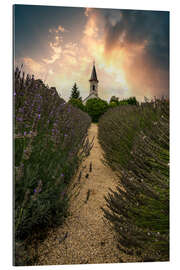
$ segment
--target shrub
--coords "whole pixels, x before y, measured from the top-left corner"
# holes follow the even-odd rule
[[[85,111],[85,106],[83,104],[81,99],[78,99],[72,98],[67,102],[78,108],[82,110],[83,111]]]
[[[131,105],[138,105],[139,104],[137,100],[136,101],[136,97],[131,97],[127,99],[128,104]]]
[[[158,104],[149,104],[140,108],[129,106],[121,108],[115,108],[107,113],[100,119],[99,128],[99,136],[100,142],[105,152],[106,162],[115,169],[119,177],[119,182],[116,191],[112,191],[106,196],[107,208],[103,209],[105,217],[110,221],[117,234],[118,243],[119,249],[128,254],[134,255],[138,257],[140,261],[165,261],[169,259],[169,104],[163,101]]]
[[[119,100],[119,98],[115,96],[112,96],[109,103],[114,102],[118,104]]]
[[[20,69],[16,68],[14,79],[15,124],[14,128],[15,166],[14,188],[15,192],[15,227],[14,225],[15,240],[18,241],[26,239],[34,232],[62,223],[67,214],[68,206],[68,200],[67,187],[78,166],[84,155],[83,145],[86,143],[87,131],[91,121],[88,115],[60,98],[57,92],[54,88],[50,89],[39,80],[35,80],[27,74],[26,80]]]
[[[86,102],[86,106],[85,107],[87,112],[91,117],[93,122],[98,122],[98,121],[100,117],[100,116],[104,114],[104,112],[106,112],[108,108],[108,103],[106,101],[96,98],[92,98],[94,99],[91,99]]]
[[[99,123],[99,140],[101,144],[104,151],[105,160],[108,165],[114,168],[116,164],[126,167],[126,166],[131,155],[131,150],[134,143],[134,139],[136,138],[136,134],[142,130],[146,133],[148,133],[148,129],[154,129],[154,123],[160,118],[162,111],[162,106],[154,108],[150,103],[149,105],[140,107],[142,106],[129,105],[119,106],[107,111],[101,118],[101,120]],[[111,136],[107,136],[108,132],[111,131]]]
[[[129,105],[127,104],[132,105],[139,105],[138,100],[137,102],[136,97],[129,97],[131,98],[121,100],[117,103],[120,105]]]
[[[114,101],[111,101],[108,106],[109,108],[113,108],[119,105],[118,104],[118,103]]]

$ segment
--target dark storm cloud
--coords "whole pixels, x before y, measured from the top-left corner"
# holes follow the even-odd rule
[[[120,48],[129,44],[140,44],[146,41],[145,53],[144,57],[154,66],[158,68],[167,69],[169,68],[169,12],[153,11],[142,11],[122,10],[119,16],[119,19],[113,25],[111,22],[111,15],[105,15],[106,19],[106,50],[108,51],[115,47],[119,46]]]
[[[84,8],[61,7],[51,6],[27,5],[20,5],[16,4],[13,9],[14,13],[14,34],[15,38],[14,42],[15,48],[15,54],[17,58],[22,57],[25,55],[28,55],[37,59],[39,55],[46,54],[48,47],[48,40],[47,40],[50,28],[57,28],[60,24],[66,29],[68,29],[67,36],[67,40],[71,41],[71,31],[75,32],[76,29],[80,30],[84,22],[85,24]],[[78,40],[78,34],[77,36],[77,42]]]

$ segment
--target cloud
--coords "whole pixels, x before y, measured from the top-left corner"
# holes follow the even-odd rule
[[[85,8],[85,13],[84,11],[85,16],[87,16],[88,18],[89,14],[90,10],[91,12],[91,8]]]
[[[51,42],[50,41],[49,46],[53,53],[50,57],[48,60],[48,58],[44,58],[43,61],[47,64],[53,64],[56,60],[60,59],[61,53],[62,53],[62,49],[60,45],[62,40],[57,36],[55,36],[55,40],[56,40],[55,42]]]
[[[84,34],[89,37],[93,37],[96,38],[98,34],[98,27],[96,26],[96,22],[94,18],[92,17],[90,17],[85,27]]]
[[[21,58],[16,61],[19,66],[22,64],[23,64],[23,69],[25,73],[26,74],[35,75],[35,78],[39,78],[45,81],[45,80],[47,77],[48,72],[46,68],[46,67],[43,62],[40,62],[35,60],[30,57],[25,57]]]
[[[125,10],[120,13],[121,15],[118,21],[113,25],[111,22],[110,17],[106,16],[106,38],[105,47],[107,53],[117,47],[121,50],[122,47],[131,45],[135,46],[142,43],[146,42],[146,45],[144,49],[144,58],[155,67],[168,70],[169,66],[169,12],[145,11],[125,11]]]
[[[150,97],[168,94],[169,88],[169,50],[168,46],[169,40],[168,26],[169,20],[167,12],[134,11],[97,9],[86,8],[84,12],[86,20],[85,24],[78,33],[78,38],[68,31],[61,25],[56,28],[48,29],[51,33],[47,53],[39,61],[26,57],[26,64],[34,70],[41,72],[42,70],[49,75],[47,80],[49,85],[54,85],[65,99],[69,98],[71,89],[74,83],[77,82],[81,95],[85,98],[89,93],[89,79],[91,72],[93,59],[95,60],[98,79],[99,81],[99,96],[104,99],[109,100],[112,95],[119,96],[120,99],[135,95],[141,101],[145,96]]]
[[[66,44],[65,44],[63,52],[64,54],[68,54],[72,56],[76,57],[79,51],[79,49],[77,43],[70,42]]]
[[[67,32],[69,31],[62,26],[60,25],[56,28],[50,28],[49,31],[51,33],[56,33],[63,32],[61,33]]]
[[[44,71],[44,69],[43,65],[29,57],[24,57],[22,60],[23,64],[24,62],[25,67],[29,68],[27,69],[34,73],[38,73],[42,71],[43,69]]]
[[[116,9],[109,12],[105,11],[103,21],[105,26],[104,29],[104,59],[121,73],[123,71],[123,77],[127,84],[129,95],[136,95],[140,100],[145,96],[155,96],[168,95],[169,91],[169,12],[138,11],[132,11],[124,10],[117,13]]]
[[[64,32],[68,30],[64,30],[66,29],[60,25],[59,25],[57,30],[56,31],[60,32]]]
[[[62,46],[63,40],[62,33],[67,32],[69,32],[62,26],[60,25],[56,28],[51,29],[50,27],[49,32],[53,34],[52,39],[54,40],[50,42],[49,43],[49,47],[52,52],[51,56],[48,58],[43,58],[43,61],[47,64],[52,64],[58,60],[59,60],[62,54]],[[61,32],[61,35],[60,33]]]
[[[49,73],[50,75],[54,74],[53,70],[51,69],[50,68]]]

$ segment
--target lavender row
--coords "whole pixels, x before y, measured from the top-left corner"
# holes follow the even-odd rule
[[[110,191],[106,197],[107,207],[103,210],[105,216],[114,228],[117,238],[117,244],[120,251],[134,257],[136,261],[169,261],[169,102],[165,100],[160,100],[155,103],[146,103],[140,106],[130,106],[118,107],[108,111],[100,120],[99,127],[99,139],[104,151],[104,156],[106,163],[114,169],[119,177],[117,184],[117,189],[114,191]]]
[[[15,224],[14,229],[16,241],[25,240],[31,237],[32,232],[36,232],[55,225],[62,224],[67,214],[68,208],[68,198],[67,189],[69,184],[81,161],[86,154],[84,148],[87,147],[87,131],[91,122],[90,118],[87,114],[67,103],[60,97],[54,87],[50,88],[40,80],[35,80],[34,76],[25,75],[20,68],[16,68],[14,75],[14,166],[15,164],[14,177],[15,205]],[[18,252],[16,252],[16,263],[18,266]]]

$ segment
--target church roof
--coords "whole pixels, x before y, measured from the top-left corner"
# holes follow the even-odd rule
[[[99,99],[99,98],[96,94],[92,93],[90,94],[83,100],[83,104],[85,104],[87,100],[95,98]]]
[[[93,65],[93,67],[90,80],[88,81],[99,81],[97,79],[96,68],[95,70],[95,65]]]

